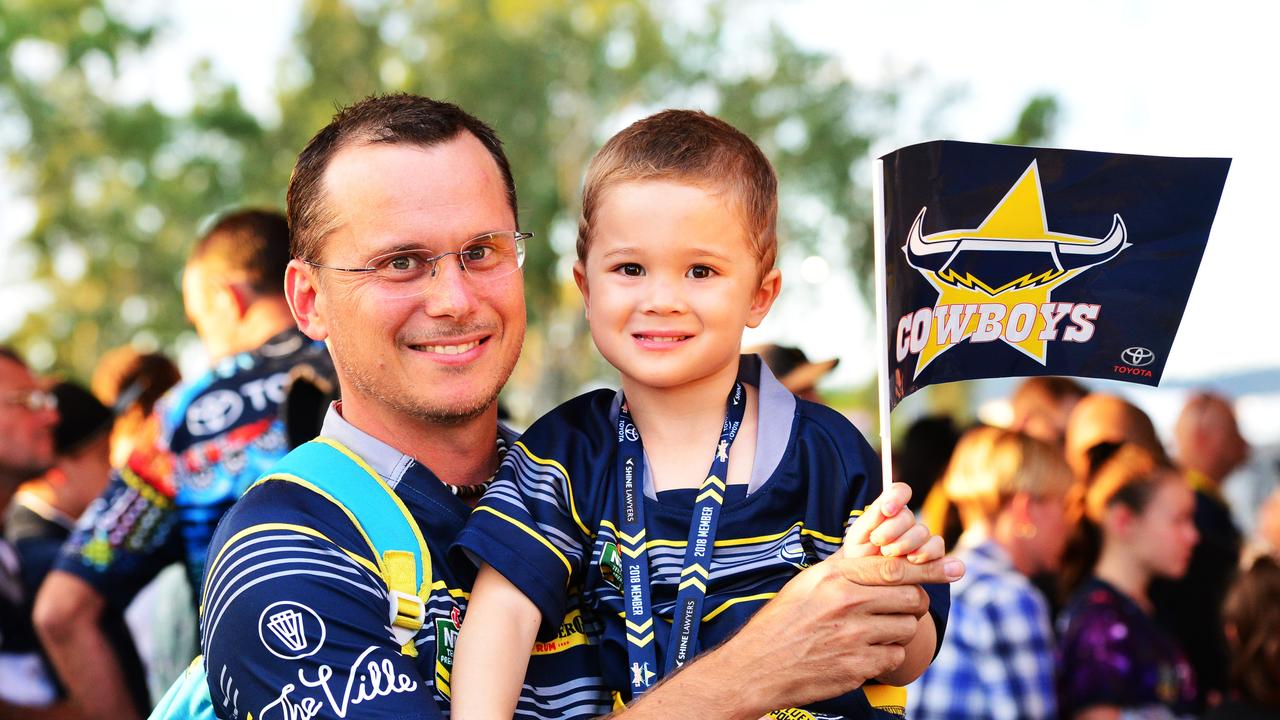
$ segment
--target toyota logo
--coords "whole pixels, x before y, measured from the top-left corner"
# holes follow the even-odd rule
[[[1128,365],[1135,367],[1140,367],[1148,365],[1154,361],[1154,353],[1147,348],[1134,346],[1126,349],[1121,353],[1121,360]]]

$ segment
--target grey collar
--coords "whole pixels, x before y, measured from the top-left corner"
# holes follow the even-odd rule
[[[780,383],[757,354],[740,355],[737,380],[758,387],[757,435],[752,474],[746,490],[748,495],[759,489],[773,474],[781,462],[789,441],[794,423],[797,397]],[[657,499],[650,462],[646,461],[644,471],[644,492],[650,499]],[[616,422],[619,412],[622,394],[620,389],[615,394],[610,411],[610,423]]]
[[[357,428],[342,417],[339,402],[330,403],[321,430],[321,436],[335,440],[345,446],[362,459],[393,489],[397,486],[407,470],[416,462],[413,458]]]

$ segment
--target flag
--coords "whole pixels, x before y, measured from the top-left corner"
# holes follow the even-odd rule
[[[887,393],[890,411],[905,396],[931,384],[979,378],[1038,375],[1072,375],[1158,385],[1206,245],[1230,163],[1229,159],[1160,157],[941,141],[905,147],[880,158],[877,241],[881,327],[887,341]]]

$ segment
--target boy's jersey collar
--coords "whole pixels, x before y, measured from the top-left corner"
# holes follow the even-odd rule
[[[758,391],[756,445],[751,478],[747,486],[748,495],[759,489],[774,473],[785,454],[794,424],[797,397],[779,382],[757,354],[745,354],[740,356],[737,380],[755,386]],[[650,463],[644,462],[644,493],[651,499],[657,499]],[[623,393],[619,389],[615,394],[610,410],[610,424],[617,423]]]

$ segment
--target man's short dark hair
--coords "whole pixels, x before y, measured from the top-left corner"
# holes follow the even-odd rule
[[[189,264],[209,263],[219,271],[234,274],[238,280],[247,283],[256,295],[283,295],[284,276],[290,257],[289,229],[286,218],[276,210],[247,209],[222,216],[197,243],[190,256]]]
[[[486,124],[455,105],[415,95],[399,94],[372,96],[340,110],[329,124],[310,140],[299,156],[290,181],[287,196],[288,221],[292,234],[292,256],[304,260],[318,260],[322,240],[332,229],[335,219],[323,196],[323,177],[328,165],[337,153],[348,146],[359,144],[404,144],[429,147],[444,143],[468,131],[483,144],[495,161],[505,184],[508,202],[513,215],[517,215],[516,189],[509,164],[496,133]]]

